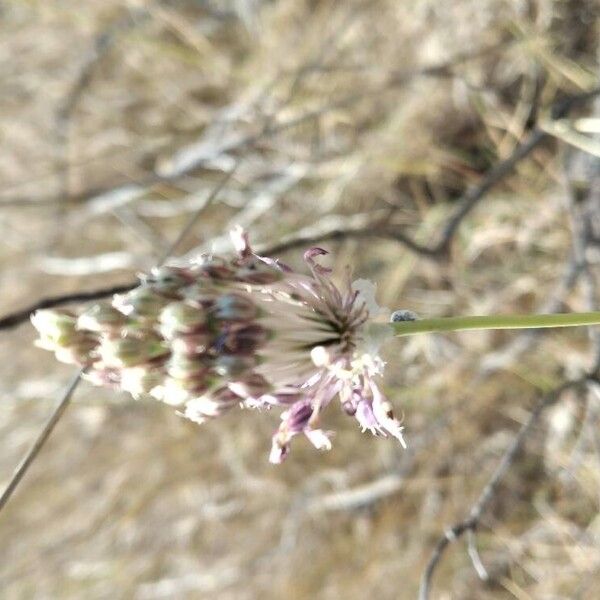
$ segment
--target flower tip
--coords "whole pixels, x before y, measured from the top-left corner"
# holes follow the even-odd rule
[[[324,267],[318,264],[314,259],[315,257],[329,254],[328,250],[318,247],[311,247],[304,253],[303,257],[305,261],[309,266],[314,273],[320,275],[326,275],[332,272],[331,268]]]
[[[320,247],[312,247],[305,251],[303,256],[305,261],[310,262],[316,257],[326,255],[330,252]]]
[[[269,461],[271,464],[278,465],[283,463],[289,452],[289,448],[286,446],[282,446],[275,441],[273,442],[269,456]]]

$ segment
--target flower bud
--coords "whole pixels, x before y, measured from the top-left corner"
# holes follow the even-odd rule
[[[148,336],[144,338],[130,337],[124,337],[113,339],[103,338],[100,348],[100,354],[103,361],[107,366],[125,368],[140,365],[165,354],[169,352],[168,347],[159,338]]]
[[[258,314],[258,310],[256,306],[247,296],[240,294],[233,293],[222,295],[216,299],[212,312],[213,315],[216,319],[226,321],[249,321],[255,318]]]
[[[152,319],[157,318],[162,309],[170,300],[153,291],[150,287],[140,286],[123,295],[115,295],[112,303],[114,307],[124,314],[133,318]]]
[[[204,376],[208,371],[208,359],[203,355],[189,355],[177,353],[173,353],[167,365],[167,371],[170,376],[177,379],[183,379],[198,378]]]
[[[199,268],[204,275],[212,279],[221,280],[228,280],[232,279],[234,275],[234,271],[225,258],[209,255],[204,255],[200,257],[199,264]]]
[[[262,346],[266,343],[269,338],[269,331],[262,326],[253,324],[245,326],[241,328],[229,331],[224,337],[223,342],[223,347],[226,352],[230,354],[253,354]]]
[[[284,273],[279,269],[273,266],[267,264],[259,260],[255,260],[239,267],[235,274],[235,280],[254,285],[266,285],[281,281],[284,277]]]
[[[207,351],[211,344],[211,335],[207,332],[199,332],[197,333],[193,333],[178,335],[171,340],[170,339],[171,348],[174,354],[186,354],[190,355],[195,354],[201,354]]]
[[[36,328],[40,335],[39,346],[52,350],[55,345],[66,345],[73,337],[78,335],[75,328],[76,324],[76,317],[68,311],[57,309],[45,309],[36,311],[31,318],[32,325]]]
[[[143,366],[124,368],[121,372],[121,386],[122,390],[128,392],[136,399],[143,395],[151,392],[156,387],[161,384],[164,378],[164,374],[160,369]]]
[[[190,302],[194,305],[206,309],[212,305],[217,296],[221,293],[211,282],[207,285],[206,281],[201,279],[189,285],[181,292],[184,299]]]
[[[201,327],[206,324],[206,313],[201,309],[197,308],[186,302],[170,302],[162,311],[159,317],[161,334],[167,338],[171,338],[180,333],[186,333],[191,332]]]
[[[127,318],[119,311],[108,303],[103,302],[92,306],[79,316],[77,320],[77,329],[82,330],[86,330],[96,332],[114,331],[124,326],[127,322]]]
[[[227,388],[242,398],[247,399],[253,399],[258,398],[269,392],[272,387],[266,379],[261,374],[252,373],[251,374],[237,381],[227,383]]]
[[[79,336],[81,337],[76,337],[71,340],[68,345],[55,347],[55,353],[56,359],[60,362],[82,366],[90,364],[96,359],[95,352],[98,347],[98,342],[95,338],[84,335]]]
[[[213,392],[209,395],[203,395],[189,400],[186,404],[183,416],[197,423],[201,424],[210,419],[221,416],[235,406],[239,404],[241,399],[231,391],[226,388],[222,388]]]
[[[215,360],[214,366],[213,368],[216,373],[225,379],[236,378],[255,367],[257,362],[256,357],[248,356],[233,355],[221,354]]]
[[[143,274],[140,278],[143,285],[148,286],[159,293],[172,294],[193,281],[194,277],[189,270],[184,268],[171,266],[154,267],[149,274]]]
[[[96,386],[102,386],[112,388],[116,388],[120,387],[121,377],[122,372],[120,369],[107,367],[101,363],[95,363],[93,368],[83,373],[82,378]]]
[[[161,384],[153,388],[150,393],[154,398],[160,401],[173,406],[181,406],[192,397],[190,391],[181,386],[179,381],[167,376]]]

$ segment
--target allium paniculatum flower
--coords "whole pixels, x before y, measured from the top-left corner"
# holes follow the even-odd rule
[[[356,419],[364,432],[395,437],[404,445],[401,426],[375,381],[382,374],[383,362],[369,346],[367,321],[374,291],[365,280],[352,285],[349,278],[341,288],[332,283],[330,272],[315,260],[328,252],[313,247],[304,254],[310,275],[299,274],[273,259],[254,254],[242,229],[232,233],[236,254],[230,257],[206,255],[186,267],[164,266],[141,278],[140,286],[108,303],[98,303],[79,315],[63,310],[39,310],[31,320],[41,335],[37,345],[55,352],[58,360],[87,367],[84,377],[95,384],[122,389],[137,397],[150,396],[179,408],[181,414],[199,424],[222,415],[233,408],[282,408],[280,424],[273,437],[270,461],[279,464],[289,453],[291,439],[303,433],[317,449],[329,450],[331,433],[320,428],[321,414],[337,396],[344,412]]]

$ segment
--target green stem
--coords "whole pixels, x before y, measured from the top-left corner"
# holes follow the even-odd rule
[[[478,316],[446,317],[397,322],[392,324],[397,336],[403,336],[421,333],[473,330],[508,329],[525,329],[580,326],[600,324],[600,312],[544,314],[528,315],[500,315]]]

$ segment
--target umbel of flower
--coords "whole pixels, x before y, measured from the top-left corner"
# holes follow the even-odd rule
[[[368,321],[373,303],[373,290],[366,281],[352,286],[349,277],[341,288],[330,279],[330,271],[315,261],[327,251],[313,247],[303,254],[310,274],[298,274],[276,260],[254,254],[242,229],[231,233],[236,252],[232,257],[207,255],[184,267],[165,266],[141,277],[140,286],[123,295],[114,296],[112,303],[98,303],[79,315],[63,310],[40,310],[31,319],[40,335],[38,346],[55,352],[58,360],[85,367],[84,377],[93,383],[127,391],[136,398],[148,396],[179,408],[180,414],[198,423],[218,417],[236,407],[259,409],[282,408],[280,424],[273,437],[270,461],[278,464],[288,455],[292,439],[302,433],[317,449],[329,450],[331,433],[321,428],[322,412],[337,398],[343,411],[354,418],[365,432],[397,438],[403,446],[402,427],[376,383],[384,364],[370,345]]]

